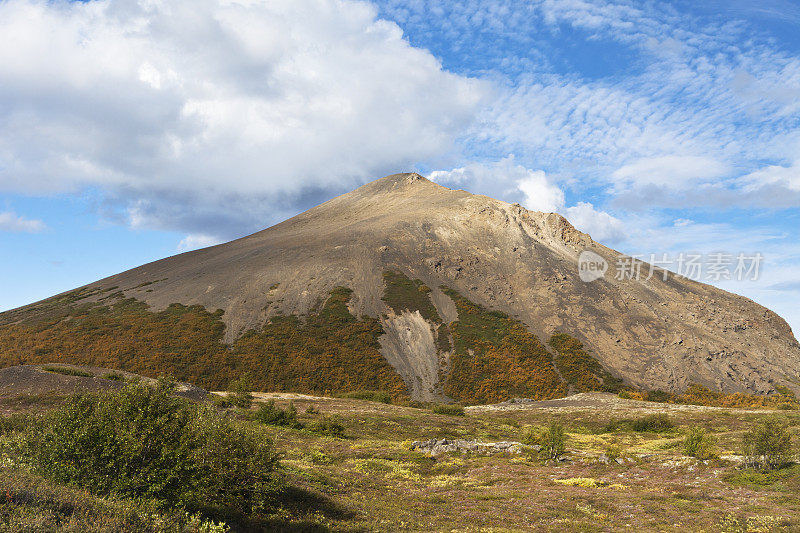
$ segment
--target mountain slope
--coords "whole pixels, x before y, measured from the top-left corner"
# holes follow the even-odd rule
[[[204,345],[204,357],[219,361],[195,372],[230,374],[269,363],[272,375],[291,367],[290,374],[269,386],[321,391],[327,384],[317,375],[312,386],[304,371],[318,373],[334,367],[329,389],[373,385],[400,391],[402,383],[389,375],[396,371],[412,398],[453,397],[468,401],[488,401],[540,390],[540,397],[555,397],[581,388],[564,376],[565,358],[545,343],[558,331],[579,340],[602,367],[589,373],[599,386],[616,377],[637,388],[682,391],[694,382],[724,392],[773,393],[779,386],[800,392],[800,348],[787,324],[776,314],[743,297],[672,275],[665,282],[658,274],[647,281],[615,280],[613,274],[587,284],[579,279],[577,264],[580,251],[591,250],[614,264],[618,255],[575,229],[560,215],[526,211],[520,206],[441,187],[415,174],[398,174],[382,178],[263,231],[232,242],[160,260],[105,279],[61,297],[0,314],[0,346],[14,357],[3,364],[30,363],[38,351],[61,347],[52,356],[75,357],[80,351],[67,345],[52,328],[76,324],[65,309],[90,303],[143,302],[151,314],[190,305],[188,313],[208,313],[193,327],[217,343]],[[320,345],[318,354],[308,352],[302,345],[274,341],[293,332],[341,343],[352,342],[360,363],[350,370],[372,377],[348,381],[347,353],[331,356],[329,345]],[[41,330],[48,319],[52,324],[37,342],[20,341],[33,323]],[[336,313],[324,315],[332,293],[348,290]],[[179,349],[182,359],[169,362],[175,368],[196,363]],[[351,337],[335,337],[339,322],[351,330]],[[162,316],[148,335],[167,327],[169,320]],[[139,349],[169,351],[164,342]],[[138,355],[131,352],[123,362],[130,364]]]

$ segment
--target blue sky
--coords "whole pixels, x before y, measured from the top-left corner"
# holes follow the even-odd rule
[[[0,249],[3,253],[0,309],[13,308],[145,262],[256,231],[379,176],[414,169],[439,182],[564,215],[597,240],[630,254],[701,252],[764,254],[760,279],[716,283],[773,308],[800,330],[800,109],[800,3],[781,0],[754,2],[735,0],[644,2],[570,0],[429,2],[389,0],[372,3],[326,0],[220,2],[211,0],[96,0],[89,2],[0,0]]]

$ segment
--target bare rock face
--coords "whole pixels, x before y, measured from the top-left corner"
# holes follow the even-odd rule
[[[385,270],[397,270],[433,289],[429,296],[444,324],[458,319],[453,301],[438,288],[446,285],[477,304],[515,316],[543,341],[559,330],[578,338],[606,369],[635,387],[679,392],[693,382],[726,392],[770,393],[782,386],[800,393],[800,347],[786,322],[773,312],[745,298],[676,276],[618,280],[611,274],[590,283],[580,281],[577,256],[588,249],[615,265],[618,253],[593,241],[558,214],[527,211],[521,206],[442,187],[416,174],[398,174],[385,177],[258,233],[228,243],[163,259],[94,283],[89,288],[115,288],[160,310],[175,302],[224,310],[225,342],[232,342],[250,328],[258,327],[277,314],[307,314],[336,286],[354,290],[349,305],[353,315],[379,317],[384,329],[381,352],[404,379],[414,398],[425,399],[440,397],[438,385],[447,366],[433,347],[435,329],[417,313],[393,313],[383,300]],[[24,308],[6,313],[5,322],[25,315]]]

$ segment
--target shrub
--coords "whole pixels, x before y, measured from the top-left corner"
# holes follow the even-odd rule
[[[387,392],[381,391],[355,391],[342,395],[343,398],[365,400],[387,404],[392,404],[392,397]]]
[[[344,427],[336,418],[324,416],[322,418],[309,424],[307,429],[313,432],[323,435],[338,438],[345,438]]]
[[[245,373],[229,385],[229,392],[231,392],[231,400],[234,406],[244,409],[248,409],[252,406],[253,397],[251,393],[252,387],[252,381],[249,374]]]
[[[652,391],[647,391],[644,395],[644,400],[646,401],[663,403],[668,402],[673,398],[673,395],[667,392],[660,390],[654,390]]]
[[[13,414],[9,416],[4,416],[0,417],[0,435],[8,435],[26,430],[31,425],[32,417],[28,414],[17,413],[19,414]]]
[[[454,416],[465,416],[465,412],[464,407],[458,404],[437,404],[432,407],[432,412],[436,414],[440,414]]]
[[[569,387],[560,377],[554,366],[553,356],[524,323],[499,311],[493,311],[471,301],[452,289],[442,286],[442,291],[452,299],[458,312],[458,320],[449,324],[453,342],[453,352],[450,358],[450,370],[444,384],[443,392],[453,399],[467,403],[491,403],[506,400],[510,397],[517,397],[541,400],[565,396],[569,391]]]
[[[116,372],[113,372],[102,375],[101,378],[104,379],[114,381],[126,381],[125,377],[121,374]]]
[[[219,408],[223,408],[223,409],[231,407],[234,405],[232,399],[228,397],[213,393],[208,395],[209,396],[213,405]]]
[[[633,421],[632,427],[634,431],[641,432],[654,432],[658,433],[668,431],[674,428],[674,424],[669,417],[669,416],[663,413],[657,413],[638,418]]]
[[[792,453],[792,446],[791,437],[786,424],[775,418],[768,418],[756,424],[744,434],[742,442],[746,466],[766,471],[777,469],[787,464],[790,460]]]
[[[297,411],[292,401],[290,402],[286,409],[277,408],[274,400],[270,400],[260,406],[253,415],[254,419],[263,424],[296,428],[302,428],[302,424],[297,419]]]
[[[54,373],[71,376],[84,377],[93,377],[92,373],[75,368],[63,366],[57,366],[54,365],[50,366],[43,366],[42,370],[52,373]]]
[[[583,345],[579,340],[564,333],[557,332],[550,338],[549,343],[558,353],[555,363],[561,375],[576,392],[598,391],[617,392],[622,385],[622,380],[615,377],[606,370],[597,359],[593,357],[584,349]]]
[[[601,431],[605,433],[610,433],[619,431],[627,429],[628,430],[632,429],[633,424],[633,420],[629,419],[624,419],[620,420],[615,418],[611,418],[607,424],[602,427]]]
[[[256,434],[208,406],[196,406],[183,399],[172,396],[173,386],[160,379],[156,387],[139,384],[129,385],[119,392],[73,396],[59,408],[43,415],[22,438],[21,457],[36,473],[58,483],[73,484],[95,494],[152,499],[195,508],[210,506],[247,510],[264,505],[267,489],[272,486],[277,458],[270,441],[264,434]]]
[[[193,472],[190,481],[192,502],[210,504],[249,513],[255,510],[263,510],[279,488],[279,482],[274,473],[279,459],[266,435],[250,426],[220,416],[211,407],[199,408],[190,428],[190,464]]]
[[[551,422],[547,428],[538,428],[534,427],[528,428],[523,436],[523,444],[540,447],[539,453],[549,460],[556,460],[562,456],[565,450],[565,443],[566,439],[563,426],[557,422]]]
[[[689,433],[685,439],[683,444],[684,454],[702,460],[710,459],[714,457],[714,452],[715,438],[711,435],[702,427],[691,427]]]
[[[609,461],[615,461],[623,456],[623,448],[616,442],[612,442],[607,444],[604,448],[604,453]]]
[[[305,410],[306,414],[319,414],[319,410],[313,405],[309,405]]]

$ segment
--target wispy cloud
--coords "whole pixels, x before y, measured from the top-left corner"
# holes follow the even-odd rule
[[[37,233],[45,230],[47,226],[43,221],[36,219],[28,219],[18,215],[16,213],[9,211],[4,212],[0,212],[0,231],[13,232]]]

